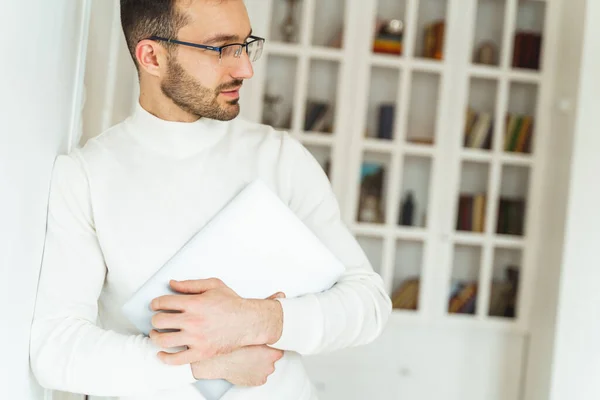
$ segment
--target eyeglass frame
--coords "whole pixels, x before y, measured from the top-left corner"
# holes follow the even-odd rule
[[[233,43],[222,46],[212,46],[194,43],[182,41],[175,39],[170,39],[154,35],[148,38],[148,40],[161,41],[174,44],[187,46],[206,50],[215,51],[219,53],[219,60],[222,60],[222,49],[233,46],[242,46],[239,48],[245,48],[246,54],[248,54],[248,46],[253,43],[258,41],[262,41],[264,47],[265,38],[260,37],[252,35],[249,36],[248,39],[253,39],[249,42],[243,43]],[[234,58],[239,58],[241,55],[241,53]]]

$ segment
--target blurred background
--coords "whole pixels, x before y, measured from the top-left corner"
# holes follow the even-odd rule
[[[600,276],[594,256],[600,234],[597,206],[600,196],[597,182],[600,141],[594,131],[597,127],[600,60],[598,19],[600,6],[596,0],[279,0],[246,0],[255,35],[267,38],[263,57],[255,64],[255,77],[243,85],[241,105],[242,117],[288,131],[308,148],[329,176],[345,220],[384,282],[395,307],[385,332],[374,344],[305,360],[321,399],[493,400],[598,399],[600,389],[593,374],[600,369],[590,337],[599,332],[596,291]],[[78,146],[129,116],[138,98],[137,77],[120,27],[118,0],[87,0],[81,45],[86,49],[81,78],[82,96],[71,145]],[[58,393],[57,398],[81,398]]]
[[[582,10],[570,10],[570,2],[528,0],[246,0],[255,34],[266,37],[265,53],[255,68],[255,77],[244,84],[241,116],[288,131],[305,145],[326,170],[340,202],[344,219],[384,280],[395,307],[388,330],[374,345],[306,360],[322,399],[462,399],[485,400],[531,398],[527,384],[536,386],[537,367],[550,359],[530,342],[535,329],[546,331],[555,315],[551,303],[557,292],[552,270],[559,266],[567,180],[558,178],[568,165],[572,125],[556,92],[578,83],[578,74],[563,74],[578,62],[574,54],[581,41]],[[118,22],[118,1],[97,0],[93,2],[87,70],[82,143],[126,117],[137,100],[136,76]],[[533,308],[536,296],[549,300]],[[553,186],[543,185],[552,176]]]

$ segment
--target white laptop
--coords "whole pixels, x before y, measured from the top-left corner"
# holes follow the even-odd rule
[[[150,308],[151,301],[157,297],[173,293],[169,285],[169,280],[203,279],[217,277],[242,297],[263,299],[277,292],[284,292],[288,298],[321,292],[332,287],[344,271],[344,266],[298,217],[261,181],[257,180],[249,184],[236,196],[202,229],[196,234],[157,272],[134,294],[122,308],[124,315],[146,336],[152,330],[151,319],[154,313]],[[218,400],[233,386],[225,380],[202,380],[194,384],[207,400]]]

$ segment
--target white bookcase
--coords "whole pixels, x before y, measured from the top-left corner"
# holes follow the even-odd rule
[[[418,278],[417,310],[395,309],[388,333],[399,338],[409,326],[419,330],[459,329],[464,340],[473,331],[513,338],[505,342],[490,340],[482,348],[503,349],[518,366],[505,365],[514,375],[507,395],[500,390],[486,398],[517,398],[529,329],[529,310],[534,291],[539,235],[532,227],[539,223],[543,170],[551,100],[550,76],[544,62],[546,33],[557,26],[557,0],[360,0],[246,0],[255,32],[267,38],[264,56],[255,67],[256,76],[246,89],[243,100],[244,116],[257,122],[263,121],[265,95],[280,96],[276,125],[299,139],[325,167],[330,159],[330,179],[340,202],[344,218],[393,296],[407,279]],[[380,207],[384,219],[376,223],[358,221],[363,163],[378,163],[385,166]],[[383,54],[373,51],[376,18],[403,21],[402,55]],[[541,34],[540,68],[514,67],[515,34],[525,31]],[[308,100],[327,101],[334,109],[331,132],[306,132],[304,128]],[[425,57],[425,28],[440,19],[445,22],[441,59]],[[378,138],[380,104],[394,104],[393,139]],[[483,133],[492,130],[486,148],[482,148],[485,136],[465,141],[468,107],[478,113]],[[507,266],[517,268],[516,306],[511,313],[497,294],[514,286],[506,285]],[[476,296],[458,312],[449,312],[450,297],[457,293],[467,293],[468,284],[475,284]],[[401,204],[410,190],[415,200],[412,226],[400,225]],[[281,29],[289,14],[293,3],[298,36],[286,42]],[[481,43],[495,42],[495,56],[483,64],[478,56]],[[339,31],[344,34],[341,48],[328,46]],[[492,390],[483,382],[474,398]],[[400,391],[422,397],[424,391]],[[485,112],[491,119],[491,125],[483,125]],[[523,205],[505,205],[510,200],[519,200]],[[393,341],[387,337],[381,340],[394,346]],[[487,359],[503,363],[496,355]],[[526,135],[531,120],[530,140]],[[463,291],[453,292],[462,283]],[[474,196],[484,194],[484,202]],[[408,344],[395,343],[397,349]]]
[[[325,168],[330,159],[330,179],[340,200],[344,217],[392,295],[406,279],[419,278],[418,305],[416,310],[395,309],[394,317],[411,321],[458,321],[465,324],[489,324],[504,329],[527,332],[527,308],[533,287],[536,239],[526,228],[535,222],[544,145],[545,117],[548,113],[545,69],[512,67],[516,32],[533,31],[543,35],[547,27],[546,15],[553,3],[537,0],[368,0],[360,1],[277,0],[247,1],[255,31],[268,37],[263,58],[257,65],[255,80],[245,94],[246,118],[264,122],[264,96],[279,96],[276,120],[266,120],[301,140]],[[385,166],[380,202],[383,220],[375,223],[358,221],[361,170],[364,163],[375,163]],[[491,282],[503,280],[508,265],[518,267],[519,279],[515,317],[499,317],[490,312]],[[373,50],[376,18],[401,20],[403,24],[402,55],[377,53]],[[505,151],[506,132],[511,120],[504,119],[507,113],[531,116],[531,152]],[[488,150],[464,144],[467,106],[491,118],[491,125],[481,124],[483,134],[491,128]],[[308,101],[325,101],[333,107],[331,132],[304,131]],[[476,304],[457,313],[449,311],[452,282],[477,282]],[[440,20],[445,22],[442,60],[424,56],[426,26]],[[393,139],[377,138],[380,104],[394,104]],[[415,201],[412,226],[400,225],[401,204],[410,190]],[[502,234],[498,229],[499,211],[511,224],[523,215],[523,234]],[[487,41],[495,43],[495,56],[485,65],[477,58],[479,45]],[[282,27],[287,26],[291,9],[296,26],[295,37],[285,40]],[[525,199],[523,211],[500,204],[500,198]],[[485,195],[485,201],[475,199],[462,205],[464,211],[459,215],[461,195]],[[344,35],[341,48],[328,46],[340,31]],[[526,144],[516,132],[513,147],[523,149]],[[458,229],[458,219],[470,216],[471,222]]]

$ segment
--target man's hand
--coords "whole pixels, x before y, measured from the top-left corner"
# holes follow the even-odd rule
[[[163,362],[173,365],[180,365],[209,359],[222,354],[227,354],[241,347],[276,343],[282,333],[283,319],[281,305],[271,298],[264,300],[251,300],[243,299],[218,279],[179,281],[171,281],[171,287],[176,291],[186,295],[169,295],[156,298],[150,303],[153,311],[175,311],[175,313],[159,312],[153,316],[152,325],[159,330],[178,330],[174,332],[164,332],[152,331],[149,336],[157,346],[164,348],[187,346],[187,350],[175,353],[160,352],[158,356]]]
[[[196,379],[224,379],[235,385],[242,386],[260,386],[266,383],[268,378],[275,370],[275,362],[282,358],[283,351],[275,349],[263,345],[261,346],[250,346],[241,348],[231,353],[213,358],[208,360],[197,362],[191,364],[193,374]]]

